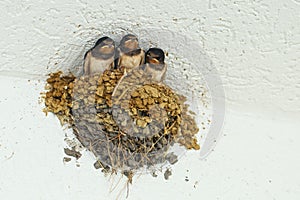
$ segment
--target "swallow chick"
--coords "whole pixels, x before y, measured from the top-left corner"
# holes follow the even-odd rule
[[[159,83],[163,81],[165,77],[167,69],[167,65],[164,62],[165,56],[163,50],[159,48],[151,48],[146,52],[145,65],[143,66],[143,70],[144,70],[146,74],[150,74],[152,77],[154,81],[159,82]]]
[[[87,51],[84,57],[84,74],[87,75],[98,73],[102,74],[105,70],[109,69],[113,69],[114,65],[115,47],[115,42],[110,38],[105,36],[101,38],[95,43],[94,47]]]
[[[138,67],[144,63],[145,51],[139,47],[139,45],[138,38],[134,35],[130,34],[126,34],[121,40],[117,50],[115,64],[116,67],[120,67],[124,66],[127,72],[131,71],[133,69]]]

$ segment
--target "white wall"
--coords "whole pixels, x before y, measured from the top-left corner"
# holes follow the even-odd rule
[[[300,0],[206,0],[200,1],[154,0],[148,1],[126,0],[118,1],[82,0],[52,0],[46,1],[22,0],[1,0],[0,5],[0,92],[0,199],[99,199],[100,196],[106,199],[113,198],[107,193],[111,184],[110,179],[105,179],[102,173],[93,169],[94,158],[87,150],[79,161],[62,164],[65,131],[61,128],[57,119],[52,114],[47,117],[41,112],[43,104],[36,105],[43,87],[45,76],[49,72],[61,69],[65,71],[78,71],[82,62],[82,56],[97,38],[105,33],[115,37],[121,32],[133,32],[138,34],[151,28],[167,30],[179,35],[187,35],[197,41],[213,62],[219,72],[224,84],[228,109],[222,138],[208,159],[200,160],[198,152],[190,151],[173,167],[173,175],[169,181],[164,181],[161,173],[156,180],[149,176],[135,179],[131,192],[130,199],[176,198],[181,199],[279,199],[298,200],[300,195],[299,121],[300,109]],[[189,176],[189,183],[184,180],[184,176]],[[191,53],[198,50],[192,48]],[[80,163],[80,168],[74,167]]]
[[[57,68],[69,68],[75,64],[74,57],[84,54],[86,43],[90,44],[99,36],[114,30],[127,29],[133,31],[150,27],[165,29],[181,34],[186,34],[198,41],[217,67],[224,82],[228,105],[237,110],[264,110],[274,112],[285,112],[299,116],[300,106],[300,6],[299,0],[256,0],[238,1],[232,0],[224,1],[218,0],[196,1],[163,1],[159,0],[145,1],[115,1],[83,0],[19,1],[0,1],[0,8],[1,27],[0,34],[2,39],[0,43],[1,47],[0,74],[30,78],[38,78],[42,75]]]

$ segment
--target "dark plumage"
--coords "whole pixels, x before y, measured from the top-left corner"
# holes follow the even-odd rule
[[[105,70],[114,68],[115,45],[114,41],[110,38],[105,36],[101,38],[95,43],[94,47],[87,51],[84,57],[84,73],[85,75],[89,75],[97,73],[102,74]]]
[[[147,74],[151,74],[154,81],[158,82],[162,82],[164,80],[166,73],[167,69],[167,65],[164,62],[165,56],[163,50],[159,48],[151,48],[146,52],[145,61],[145,66],[144,64],[143,69]]]
[[[138,67],[144,63],[145,51],[139,47],[139,44],[138,39],[135,35],[129,34],[124,36],[120,42],[120,44],[117,49],[115,63],[115,67],[119,67],[123,66],[125,67],[127,72],[131,71],[133,69]]]

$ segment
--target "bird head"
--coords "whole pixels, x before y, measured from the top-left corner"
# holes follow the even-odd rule
[[[92,54],[97,57],[99,57],[99,56],[104,58],[109,57],[114,54],[115,50],[115,45],[114,41],[110,38],[105,36],[99,39],[98,40],[95,44],[92,50]]]
[[[135,35],[131,34],[126,34],[128,35],[125,35],[122,39],[120,43],[121,48],[123,48],[129,51],[131,51],[139,48],[139,44],[138,39]]]
[[[159,48],[150,48],[146,53],[146,57],[145,62],[148,63],[155,65],[159,65],[160,63],[160,65],[164,64],[165,55],[164,54],[163,50]]]

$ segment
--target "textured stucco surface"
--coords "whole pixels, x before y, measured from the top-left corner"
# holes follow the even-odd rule
[[[202,199],[279,199],[298,200],[300,195],[299,155],[300,78],[300,0],[248,0],[160,1],[156,0],[148,1],[127,0],[121,1],[77,0],[52,0],[48,1],[28,0],[1,0],[0,5],[0,46],[0,90],[2,94],[0,98],[0,193],[0,199],[115,199],[115,193],[108,193],[114,180],[106,178],[92,167],[95,159],[87,150],[80,160],[64,164],[61,159],[65,156],[62,149],[67,146],[62,137],[68,131],[61,128],[57,119],[51,114],[47,117],[41,112],[43,105],[36,102],[43,89],[45,74],[60,69],[65,71],[80,72],[83,54],[100,35],[107,34],[118,40],[119,33],[132,32],[140,36],[144,46],[158,44],[170,53],[167,60],[170,65],[170,80],[175,79],[177,75],[188,76],[197,83],[201,79],[195,71],[184,70],[180,67],[188,67],[191,60],[174,59],[179,50],[170,48],[176,46],[180,47],[187,43],[184,39],[177,41],[170,37],[162,37],[161,32],[168,31],[174,33],[174,37],[186,35],[199,45],[185,48],[190,56],[197,55],[197,46],[208,56],[218,70],[225,88],[227,108],[225,124],[222,134],[222,138],[210,156],[205,159],[200,159],[199,152],[190,151],[173,167],[173,174],[168,182],[163,179],[163,173],[156,180],[150,176],[137,177],[131,187],[129,199]],[[198,87],[177,79],[174,85],[180,87]],[[159,30],[156,39],[142,38],[148,35],[155,36],[153,29]],[[124,179],[120,182],[120,187],[125,186]],[[204,62],[200,59],[201,68],[205,67]],[[199,87],[200,92],[206,89]],[[187,175],[189,182],[184,180]],[[81,164],[77,169],[76,164]]]
[[[66,70],[79,65],[78,56],[83,55],[85,51],[94,41],[98,37],[104,33],[108,34],[112,31],[128,30],[139,33],[138,29],[146,31],[148,27],[169,30],[177,34],[187,35],[197,41],[213,62],[222,77],[225,89],[227,102],[230,107],[235,109],[252,111],[264,109],[265,111],[290,113],[298,115],[300,110],[300,68],[299,64],[300,52],[300,0],[274,1],[269,0],[227,1],[214,0],[202,1],[156,1],[102,1],[94,0],[86,1],[82,0],[22,1],[9,1],[5,0],[0,2],[0,9],[1,27],[0,74],[5,75],[39,79],[48,72],[58,68]]]

